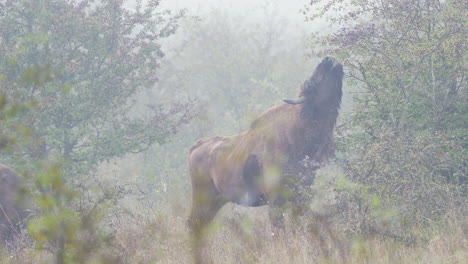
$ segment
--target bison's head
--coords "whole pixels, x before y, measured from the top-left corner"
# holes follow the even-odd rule
[[[283,101],[289,104],[308,104],[318,106],[335,106],[341,102],[342,91],[343,65],[333,58],[329,57],[325,57],[317,67],[311,77],[307,80],[305,82],[301,88],[300,96],[297,100],[283,99]]]

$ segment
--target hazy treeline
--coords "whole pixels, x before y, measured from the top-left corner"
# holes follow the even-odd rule
[[[281,98],[296,96],[299,87],[325,55],[333,56],[343,63],[345,70],[344,100],[337,130],[337,152],[331,166],[320,171],[310,193],[310,210],[324,217],[348,252],[344,262],[379,261],[383,263],[423,261],[436,254],[442,262],[462,263],[466,258],[466,237],[458,233],[465,229],[467,187],[466,141],[467,133],[466,4],[461,1],[406,0],[356,1],[313,0],[294,14],[309,22],[310,28],[299,28],[286,17],[278,16],[278,5],[263,0],[254,11],[255,18],[223,8],[214,8],[200,16],[191,10],[173,11],[163,10],[157,0],[139,1],[128,10],[124,1],[50,0],[0,0],[0,163],[7,164],[25,177],[40,213],[31,220],[27,233],[13,241],[6,241],[0,253],[4,261],[75,263],[187,262],[189,258],[184,224],[190,202],[190,184],[187,168],[188,149],[199,137],[236,134],[247,128],[252,120],[268,108],[281,102]],[[301,243],[308,233],[286,233],[283,239],[273,240],[263,212],[229,208],[222,211],[221,226],[215,226],[211,251],[219,262],[259,263],[305,263],[309,260],[340,261],[333,255],[322,255],[314,249],[318,242],[314,239]],[[425,250],[427,245],[451,244],[443,249]],[[331,24],[330,31],[318,30],[317,23]],[[297,244],[297,252],[290,253],[287,244]],[[301,221],[315,221],[311,215]]]

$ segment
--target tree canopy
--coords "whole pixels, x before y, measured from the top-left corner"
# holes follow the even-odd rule
[[[317,54],[331,54],[344,62],[347,73],[347,82],[355,91],[353,111],[345,118],[339,130],[341,151],[346,153],[346,169],[354,179],[367,185],[388,205],[398,205],[400,215],[407,218],[428,219],[443,212],[452,205],[463,200],[467,189],[466,142],[467,136],[466,123],[468,111],[466,53],[468,49],[466,29],[466,5],[463,1],[411,0],[387,0],[381,1],[367,0],[346,2],[313,0],[306,12],[310,20],[325,17],[339,28],[332,34],[325,35],[315,34],[316,44],[321,48]],[[426,218],[414,213],[422,213]],[[420,221],[411,221],[414,225]]]
[[[140,152],[156,142],[163,143],[193,116],[189,103],[173,102],[167,110],[161,106],[162,102],[156,102],[148,107],[152,114],[145,117],[130,113],[132,109],[138,102],[138,96],[144,89],[153,89],[158,79],[158,69],[163,53],[158,41],[176,32],[178,19],[184,14],[158,10],[159,0],[148,1],[144,7],[139,3],[134,11],[125,9],[122,1],[110,1],[40,0],[0,1],[0,66],[2,94],[13,104],[35,104],[34,111],[28,111],[16,116],[10,123],[25,125],[32,129],[32,141],[15,149],[15,153],[28,159],[51,158],[63,157],[67,175],[77,175],[92,172],[100,162],[132,152]],[[15,134],[16,130],[8,131],[7,124],[1,124],[5,134]]]

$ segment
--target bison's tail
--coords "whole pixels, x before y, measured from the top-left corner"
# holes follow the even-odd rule
[[[207,142],[211,141],[214,142],[221,141],[225,141],[229,140],[225,137],[219,136],[215,136],[213,137],[207,137],[200,139],[194,143],[192,147],[190,148],[189,153],[190,154],[196,149]]]
[[[194,143],[194,145],[190,148],[189,153],[190,154],[197,148],[203,144],[208,140],[210,139],[208,138],[204,138],[200,139]]]

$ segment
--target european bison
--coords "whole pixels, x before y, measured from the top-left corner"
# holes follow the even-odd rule
[[[202,233],[207,224],[211,221],[219,209],[229,201],[244,206],[260,206],[268,204],[278,206],[285,202],[282,190],[286,183],[286,175],[292,175],[297,174],[296,168],[299,162],[306,157],[318,164],[322,163],[334,151],[334,143],[333,132],[337,118],[342,96],[343,65],[332,58],[326,57],[317,67],[311,77],[301,86],[299,98],[295,100],[284,100],[285,103],[270,108],[254,121],[248,130],[233,136],[219,136],[200,139],[194,144],[189,153],[189,165],[192,188],[192,207],[188,222],[193,237],[195,261],[201,262]],[[274,223],[278,220],[272,219]]]

